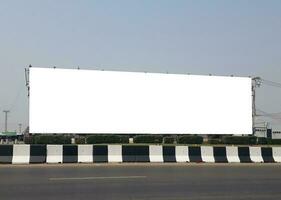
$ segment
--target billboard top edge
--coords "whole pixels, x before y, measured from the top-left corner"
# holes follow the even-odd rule
[[[153,74],[170,75],[188,76],[205,77],[221,77],[226,78],[224,77],[233,78],[250,79],[252,79],[252,77],[248,76],[238,76],[228,75],[230,76],[224,75],[212,75],[214,74],[206,75],[198,75],[194,74],[174,73],[153,72],[149,72],[143,71],[144,72],[138,71],[112,70],[94,69],[84,69],[76,68],[78,69],[72,68],[59,68],[55,67],[51,68],[43,67],[30,67],[30,69],[31,71],[35,69],[36,70],[57,70],[74,71],[78,71],[76,70],[83,71],[91,71],[108,72],[125,73],[130,73],[139,74],[143,73],[148,74]]]

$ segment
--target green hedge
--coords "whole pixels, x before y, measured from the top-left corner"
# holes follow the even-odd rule
[[[223,144],[230,144],[247,145],[253,145],[257,143],[257,137],[253,136],[224,136],[222,140]]]
[[[77,137],[79,138],[75,138],[75,143],[78,144],[85,144],[86,142],[86,138],[84,137]]]
[[[24,136],[24,143],[27,144],[34,144],[34,137],[30,136]]]
[[[129,143],[129,136],[122,135],[91,135],[86,138],[86,143],[89,144],[106,144],[121,143],[119,144],[125,143]]]
[[[263,137],[258,137],[257,140],[257,144],[261,145],[265,145],[268,144],[268,139]]]
[[[186,136],[179,136],[178,139],[178,143],[181,144],[202,144],[203,142],[203,137],[199,136],[195,136],[190,135]]]
[[[208,144],[222,144],[222,141],[221,140],[217,138],[212,138],[214,139],[209,139],[208,142]]]
[[[273,145],[280,145],[281,143],[281,139],[268,139],[268,144]]]
[[[59,135],[34,135],[36,136],[31,136],[33,137],[32,142],[32,144],[71,144],[71,136]]]
[[[167,136],[163,138],[163,143],[166,144],[174,144],[174,143],[176,139],[176,138],[171,136]]]
[[[162,144],[163,138],[163,136],[159,135],[139,135],[135,136],[133,140],[135,144],[136,143],[147,143]]]

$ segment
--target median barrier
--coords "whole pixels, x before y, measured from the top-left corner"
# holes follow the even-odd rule
[[[78,150],[77,145],[63,145],[63,163],[77,163],[78,161]]]
[[[9,164],[13,163],[12,162],[13,156],[13,145],[0,145],[0,163]]]
[[[268,163],[281,162],[281,147],[257,146],[190,146],[158,145],[94,145],[15,145],[0,145],[0,164],[18,164],[41,163],[94,163],[107,162],[111,163],[118,162],[176,162],[181,163],[185,162],[228,163],[236,162],[237,163],[257,163],[264,162]]]
[[[33,145],[30,145],[30,163],[44,163],[46,162],[47,150],[46,145],[42,145],[37,144]]]
[[[272,147],[272,149],[273,157],[275,162],[281,162],[281,147]]]
[[[108,162],[108,154],[109,156],[108,149],[108,145],[94,145],[93,148],[93,162],[99,163]],[[114,151],[114,148],[112,147],[111,146],[110,151]],[[120,153],[119,147],[118,149],[118,153]],[[112,156],[111,157],[112,159]]]
[[[122,147],[122,158],[123,162],[149,162],[149,148],[150,147],[141,145],[131,146],[125,145],[123,146]]]
[[[26,145],[25,144],[21,145],[13,145],[13,153],[12,164],[28,164],[30,161],[30,145]]]
[[[93,162],[93,145],[78,145],[78,162],[81,163],[89,163]]]
[[[251,161],[254,162],[258,162],[256,163],[263,162],[264,162],[261,151],[261,147],[249,147],[250,157]]]
[[[241,163],[251,163],[252,161],[250,158],[250,154],[249,147],[238,147],[238,155]]]
[[[124,161],[122,159],[122,145],[108,145],[108,162],[120,162]]]
[[[261,152],[263,160],[265,163],[272,163],[276,161],[274,159],[273,156],[272,148],[270,147],[261,147]]]
[[[63,145],[47,145],[47,155],[46,162],[49,163],[62,163],[63,161]]]
[[[149,145],[149,154],[150,162],[164,162],[163,155],[163,150],[161,145]]]
[[[211,146],[201,146],[201,153],[202,161],[205,162],[211,162],[209,163],[215,162],[214,155],[213,147]]]
[[[228,162],[227,157],[226,151],[226,147],[213,147],[214,161],[217,163],[226,163]]]
[[[188,151],[189,161],[192,162],[202,162],[201,147],[197,146],[199,147],[190,146],[192,147],[188,147]]]
[[[175,146],[162,146],[163,156],[163,161],[166,162],[176,162],[175,150]]]
[[[188,151],[188,147],[186,146],[176,146],[175,148],[176,158],[176,162],[189,162]]]
[[[240,163],[240,159],[238,153],[238,147],[234,146],[226,146],[226,151],[227,161],[230,163]]]

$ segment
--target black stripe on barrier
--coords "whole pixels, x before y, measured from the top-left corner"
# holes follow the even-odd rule
[[[63,163],[77,163],[78,161],[78,146],[76,145],[63,145]]]
[[[163,158],[164,162],[176,162],[175,151],[175,146],[163,146]]]
[[[188,153],[190,162],[202,162],[201,149],[200,147],[188,147]]]
[[[238,155],[241,163],[250,163],[252,162],[250,158],[250,156],[249,147],[238,147]]]
[[[93,162],[108,162],[108,146],[106,145],[99,145],[95,146],[94,144],[93,149]]]
[[[45,163],[46,161],[46,157],[47,153],[46,149],[46,145],[30,145],[30,163]]]
[[[122,148],[122,158],[123,162],[148,162],[150,161],[149,156],[149,146],[131,146],[123,145]]]
[[[228,161],[227,162],[226,151],[226,147],[213,147],[214,157],[216,163],[227,163]]]
[[[262,157],[265,163],[274,163],[275,161],[273,157],[272,148],[270,147],[261,147],[261,151]]]
[[[13,151],[13,145],[0,145],[0,163],[12,164],[10,163],[12,163]]]

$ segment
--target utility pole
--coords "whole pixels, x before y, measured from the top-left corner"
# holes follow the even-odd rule
[[[3,110],[3,111],[5,114],[5,132],[9,131],[8,130],[7,124],[8,118],[8,113],[11,111],[7,110]]]
[[[21,123],[17,124],[19,125],[19,132],[21,135],[22,131],[22,124]]]
[[[253,135],[255,135],[255,118],[257,114],[256,111],[256,88],[261,86],[262,79],[259,77],[256,77],[252,78],[252,121]]]

